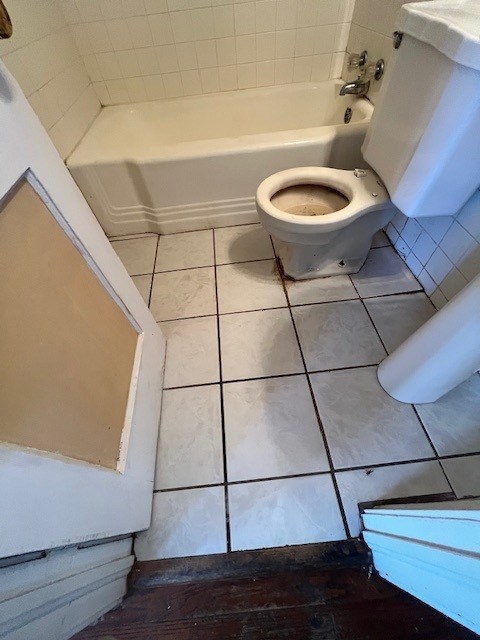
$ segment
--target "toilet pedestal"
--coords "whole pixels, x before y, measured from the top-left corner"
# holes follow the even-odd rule
[[[443,308],[414,333],[380,364],[378,371],[378,380],[387,393],[397,400],[408,403],[427,403],[435,401],[464,381],[480,368],[480,316],[478,312],[480,305],[480,276],[476,277]]]

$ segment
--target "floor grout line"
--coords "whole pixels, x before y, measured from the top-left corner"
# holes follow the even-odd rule
[[[300,339],[294,319],[288,296],[283,269],[280,258],[276,256],[277,265],[285,295],[287,300],[290,317],[292,323],[304,369],[305,374],[318,425],[323,441],[326,454],[330,469],[330,475],[336,496],[347,539],[352,537],[350,531],[348,521],[335,475],[334,470],[333,459],[329,447],[326,434],[325,432],[309,375]],[[273,249],[275,254],[275,249],[272,238],[270,237]]]
[[[332,470],[319,471],[255,478],[219,483],[166,488],[153,490],[155,493],[190,490],[192,489],[223,486],[231,486],[256,483],[305,477],[328,475],[332,474]],[[404,466],[411,464],[442,461],[445,460],[472,457],[480,455],[480,451],[464,454],[453,454],[446,456],[441,456],[438,461],[436,456],[422,458],[380,463],[339,468],[334,468],[333,473],[335,474],[359,471],[367,471],[391,467]]]
[[[220,404],[221,418],[222,442],[223,470],[224,476],[224,492],[225,514],[226,538],[227,553],[231,551],[231,538],[230,521],[229,498],[227,483],[228,476],[227,465],[226,439],[224,402],[223,387],[223,376],[221,346],[220,321],[218,294],[218,283],[216,259],[216,255],[215,234],[212,228],[212,238],[214,257],[215,302],[216,306],[217,339],[218,349],[219,377]]]
[[[150,289],[148,299],[147,307],[150,309],[150,306],[152,297],[154,280],[153,273],[151,275]],[[160,236],[158,236],[156,246],[154,259],[153,263],[155,267],[159,246],[159,240]]]

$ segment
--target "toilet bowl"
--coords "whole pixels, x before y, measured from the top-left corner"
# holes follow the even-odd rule
[[[256,204],[261,223],[272,236],[276,252],[281,261],[285,275],[297,280],[358,272],[365,261],[371,246],[373,235],[390,221],[396,211],[382,182],[373,170],[357,169],[353,171],[321,167],[300,167],[279,172],[270,176],[259,185],[256,196]]]

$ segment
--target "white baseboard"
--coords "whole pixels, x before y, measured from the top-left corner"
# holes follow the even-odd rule
[[[86,626],[94,622],[106,612],[120,603],[126,591],[126,581],[134,559],[131,553],[131,538],[82,549],[68,548],[49,551],[46,557],[0,570],[0,639],[5,640],[30,640],[34,638],[47,638],[51,640],[66,640]]]

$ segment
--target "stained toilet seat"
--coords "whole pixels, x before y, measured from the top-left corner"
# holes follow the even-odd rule
[[[350,171],[323,167],[298,167],[273,174],[264,180],[257,189],[256,200],[258,210],[273,218],[272,223],[278,228],[285,228],[292,232],[309,234],[313,232],[330,231],[343,228],[362,215],[377,209],[383,209],[389,202],[389,195],[376,173],[371,169]],[[296,213],[289,213],[276,207],[272,202],[272,198],[279,192],[289,187],[301,185],[316,185],[329,187],[343,194],[350,201],[345,207],[324,215],[303,215]]]

